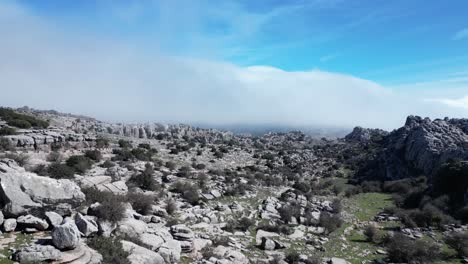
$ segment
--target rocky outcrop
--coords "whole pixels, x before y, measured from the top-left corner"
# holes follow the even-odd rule
[[[359,127],[355,127],[351,133],[345,136],[345,140],[349,142],[352,142],[367,143],[371,141],[379,139],[388,135],[389,133],[383,130],[379,129],[370,129]]]
[[[381,150],[373,161],[358,174],[365,177],[377,177],[383,179],[398,179],[421,175],[432,176],[437,172],[441,165],[452,159],[468,160],[468,119],[437,119],[432,121],[428,118],[423,118],[416,116],[409,116],[404,126],[386,136],[381,146]]]
[[[123,250],[130,254],[127,259],[133,264],[165,264],[165,262],[163,258],[158,253],[137,245],[131,242],[122,240],[124,241],[121,241]]]
[[[30,213],[37,214],[41,214],[48,209],[54,210],[60,207],[70,207],[81,204],[85,199],[85,196],[77,185],[73,182],[69,180],[58,180],[46,177],[39,176],[33,173],[26,172],[24,168],[18,166],[13,160],[3,158],[0,162],[0,202],[3,207],[3,213],[7,216],[17,216]]]

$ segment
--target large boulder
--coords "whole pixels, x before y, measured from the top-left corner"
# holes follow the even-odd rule
[[[130,254],[128,258],[131,264],[165,264],[165,262],[163,258],[158,253],[137,245],[131,242],[123,240],[121,243],[124,251]]]
[[[85,196],[77,185],[73,182],[69,180],[58,180],[47,177],[42,177],[30,172],[26,172],[24,168],[18,166],[13,160],[7,159],[0,159],[0,203],[4,206],[3,213],[7,216],[14,217],[30,213],[35,214],[42,213],[48,209],[54,209],[57,207],[63,207],[63,204],[78,205],[85,201]]]
[[[3,224],[3,228],[5,232],[10,232],[15,231],[16,227],[17,227],[17,223],[16,219],[12,218],[8,218],[10,219],[6,219]]]
[[[28,228],[34,228],[38,230],[43,231],[48,229],[49,225],[46,220],[30,215],[25,215],[17,218],[17,225],[18,223],[21,227]]]
[[[55,227],[61,225],[63,221],[63,217],[57,213],[53,212],[49,211],[51,212],[46,212],[45,215],[48,222],[52,227]]]
[[[38,244],[30,246],[21,249],[14,254],[13,259],[21,263],[35,263],[47,261],[56,261],[61,259],[61,252],[57,249],[50,245],[41,245]]]
[[[145,222],[138,220],[130,218],[127,218],[117,224],[117,228],[115,231],[116,235],[131,237],[136,238],[140,237],[143,233],[145,233],[147,229],[147,225]]]
[[[213,250],[213,256],[219,259],[223,260],[222,264],[223,263],[236,264],[248,264],[249,260],[245,255],[240,252],[227,247],[222,246],[220,245]]]
[[[61,225],[54,228],[52,232],[52,242],[54,246],[61,250],[66,249],[73,249],[77,247],[80,243],[80,232],[77,227],[72,221],[68,221]]]

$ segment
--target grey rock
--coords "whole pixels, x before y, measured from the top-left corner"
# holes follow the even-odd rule
[[[14,260],[23,263],[29,263],[47,261],[56,261],[61,259],[61,252],[57,249],[52,246],[48,245],[41,245],[37,244],[35,245],[29,246],[21,249],[14,254]]]
[[[75,223],[81,233],[86,237],[87,237],[98,232],[98,225],[95,220],[89,217],[85,217],[79,213],[78,212],[75,216]]]
[[[118,223],[117,229],[115,231],[116,234],[130,237],[134,237],[138,238],[139,237],[144,233],[146,232],[147,228],[147,224],[144,222],[139,220],[128,218]]]
[[[63,221],[63,217],[57,213],[49,211],[50,212],[46,212],[45,215],[48,222],[52,227],[55,227],[61,225]]]
[[[0,213],[0,226],[3,224],[4,220],[4,216],[1,210]]]
[[[22,215],[38,211],[42,212],[47,210],[47,208],[55,208],[58,204],[65,203],[77,205],[81,203],[85,200],[85,196],[76,184],[69,180],[57,180],[47,177],[39,176],[33,173],[26,172],[24,168],[19,167],[13,160],[7,159],[0,159],[0,170],[1,192],[2,190],[5,205],[3,211],[4,214],[9,217]]]
[[[167,263],[177,263],[180,261],[181,253],[181,247],[180,242],[172,239],[168,239],[159,249],[158,252],[163,258],[166,262]]]
[[[140,246],[128,241],[121,241],[122,246],[124,251],[125,251],[131,255],[128,256],[128,260],[133,264],[165,264],[165,262],[161,255],[155,252]]]
[[[48,229],[49,225],[46,220],[41,219],[37,217],[30,215],[25,215],[17,218],[17,224],[21,225],[23,227],[30,228],[28,227],[34,228],[38,230],[43,231]]]
[[[16,219],[10,218],[11,219],[6,219],[3,224],[3,228],[5,232],[11,232],[15,230],[17,226],[17,222]]]
[[[272,240],[268,238],[264,237],[262,237],[261,248],[265,250],[275,250],[276,246],[275,242]]]
[[[80,243],[80,232],[75,224],[71,221],[66,220],[64,224],[56,227],[52,230],[52,242],[54,246],[61,250],[66,249],[73,249],[77,247]]]

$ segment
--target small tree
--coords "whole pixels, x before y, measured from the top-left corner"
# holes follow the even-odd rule
[[[364,234],[369,242],[374,242],[376,241],[377,233],[377,228],[373,225],[367,225],[364,229]]]
[[[448,245],[456,251],[459,257],[468,257],[468,234],[466,233],[456,233],[456,232],[447,236],[445,239],[446,244]]]

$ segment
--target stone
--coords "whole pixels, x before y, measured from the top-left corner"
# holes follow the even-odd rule
[[[351,263],[345,260],[340,258],[334,258],[336,257],[332,258],[328,261],[328,264],[349,264]]]
[[[33,173],[27,172],[14,161],[10,159],[0,159],[0,186],[4,201],[3,213],[7,216],[12,217],[16,217],[22,215],[39,211],[42,212],[54,208],[59,204],[65,203],[73,205],[78,205],[85,201],[85,196],[74,182],[66,179],[58,180],[47,177],[39,176]]]
[[[86,237],[87,237],[98,232],[99,231],[98,226],[98,225],[95,220],[89,217],[85,217],[79,213],[78,212],[75,216],[75,223],[81,233]]]
[[[192,241],[194,237],[193,233],[189,228],[184,225],[173,225],[175,226],[171,226],[170,230],[172,235],[174,239],[181,241]]]
[[[115,231],[116,234],[119,235],[137,238],[141,236],[142,234],[146,232],[147,228],[147,224],[144,222],[139,220],[128,218],[120,222],[119,222]]]
[[[16,219],[10,218],[8,219],[6,219],[3,224],[3,228],[5,232],[10,232],[15,231],[16,227],[17,227],[17,223]]]
[[[21,226],[21,227],[30,228],[34,228],[38,230],[43,231],[48,229],[49,225],[46,220],[41,219],[37,217],[30,215],[25,215],[17,218],[17,224]]]
[[[62,254],[62,258],[58,262],[53,263],[60,264],[99,264],[103,263],[103,256],[93,249],[92,249],[82,242],[74,249],[63,251]]]
[[[35,244],[37,245],[28,246],[17,251],[14,255],[14,260],[23,263],[32,263],[50,261],[56,261],[61,259],[61,252],[53,246],[49,245],[43,245]]]
[[[228,261],[225,263],[234,264],[248,264],[249,262],[248,258],[243,254],[240,252],[227,247],[222,246],[220,245],[213,250],[213,256],[219,259],[224,259]]]
[[[72,221],[68,220],[63,224],[54,228],[52,231],[52,242],[54,246],[61,250],[68,249],[74,249],[79,245],[80,241],[80,232],[77,226]]]
[[[0,213],[0,226],[3,224],[4,220],[4,216],[1,210]]]
[[[266,237],[269,238],[274,237],[278,237],[279,235],[279,234],[271,232],[269,232],[259,229],[256,234],[256,245],[261,245],[262,241],[262,238]]]
[[[140,246],[128,241],[122,240],[121,243],[124,251],[125,251],[131,255],[128,256],[128,260],[133,264],[165,264],[165,260],[161,257],[161,255],[155,252]]]
[[[179,241],[171,239],[169,239],[159,248],[158,253],[162,256],[166,263],[177,263],[180,261],[181,253],[181,246]]]
[[[142,244],[146,247],[154,251],[156,251],[165,243],[164,239],[157,235],[148,233],[143,233],[139,238]]]
[[[48,222],[52,227],[55,227],[61,225],[63,221],[63,217],[57,213],[56,212],[48,211],[50,212],[46,212],[45,215]]]
[[[275,250],[276,246],[275,242],[272,240],[268,238],[264,237],[262,237],[261,248],[265,250]]]

